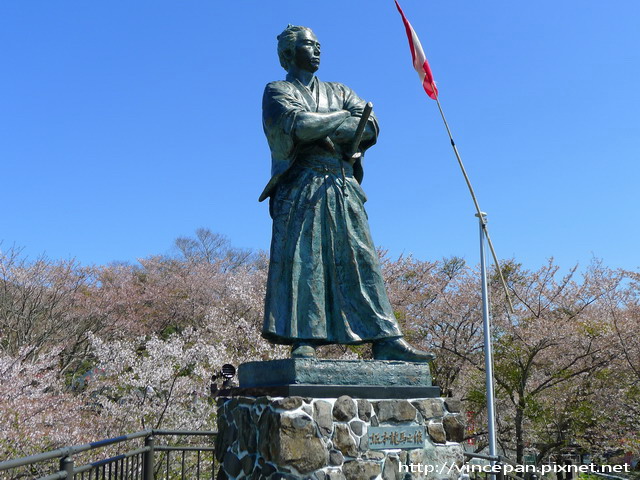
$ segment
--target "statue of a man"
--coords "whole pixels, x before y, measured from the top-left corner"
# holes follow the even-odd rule
[[[271,251],[265,306],[263,336],[274,343],[292,344],[292,357],[315,357],[315,346],[332,343],[347,344],[373,343],[373,357],[380,360],[429,361],[434,355],[412,348],[403,338],[386,292],[377,254],[372,241],[364,205],[366,197],[360,185],[363,174],[361,156],[354,161],[350,147],[366,103],[348,87],[339,83],[321,81],[314,75],[320,64],[320,44],[311,29],[299,26],[288,26],[278,37],[278,52],[281,64],[287,72],[286,80],[271,82],[266,87],[263,99],[263,124],[272,156],[272,178],[260,199],[270,198],[270,213],[273,220]],[[379,124],[372,114],[367,122],[358,151],[363,153],[376,142]]]

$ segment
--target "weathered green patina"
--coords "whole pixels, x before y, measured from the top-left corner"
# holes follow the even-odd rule
[[[374,342],[374,355],[377,359],[428,361],[432,356],[416,350],[404,342],[385,289],[378,258],[371,236],[364,204],[366,197],[360,185],[363,177],[362,154],[376,142],[379,129],[376,117],[372,113],[367,121],[355,153],[350,150],[366,103],[348,87],[339,83],[321,81],[314,75],[320,64],[320,44],[311,29],[290,26],[279,36],[278,50],[281,64],[287,71],[286,80],[268,83],[263,96],[263,124],[272,156],[272,178],[259,199],[270,198],[270,213],[274,222],[266,299],[263,335],[272,342],[293,345],[293,356],[313,357],[315,345],[334,343],[347,344]]]
[[[238,379],[241,387],[259,387],[289,384],[325,385],[330,378],[333,385],[382,385],[391,387],[410,386],[431,387],[432,383],[429,365],[398,361],[354,360],[337,360],[294,358],[265,361],[247,362],[240,365],[238,371]]]

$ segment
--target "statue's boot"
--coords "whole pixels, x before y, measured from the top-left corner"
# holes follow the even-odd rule
[[[373,356],[375,360],[392,360],[414,362],[429,362],[435,359],[435,355],[415,348],[408,344],[402,337],[389,339],[378,341],[373,343]]]
[[[292,344],[291,355],[292,358],[315,358],[316,354],[315,347],[314,345],[307,343],[300,342]]]

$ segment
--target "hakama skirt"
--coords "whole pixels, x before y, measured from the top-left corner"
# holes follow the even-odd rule
[[[355,344],[402,336],[386,292],[377,254],[372,241],[364,204],[366,197],[358,182],[354,179],[351,166],[338,158],[318,156],[299,158],[279,184],[270,204],[273,226],[270,260],[265,306],[263,336],[276,343],[289,344],[296,342]]]

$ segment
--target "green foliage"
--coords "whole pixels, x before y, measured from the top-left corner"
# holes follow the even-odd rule
[[[474,411],[480,411],[486,408],[487,403],[486,400],[486,389],[473,388],[469,390],[466,394],[465,399],[466,403],[473,406]]]
[[[406,319],[407,318],[406,313],[405,311],[399,310],[394,310],[393,312],[396,319],[400,321],[402,321]]]
[[[164,340],[166,340],[172,336],[172,335],[181,333],[184,329],[184,328],[178,325],[168,325],[162,329],[159,333],[160,338]]]
[[[463,258],[454,256],[447,259],[443,259],[442,263],[441,270],[449,279],[453,279],[460,273],[465,269],[466,263]]]

